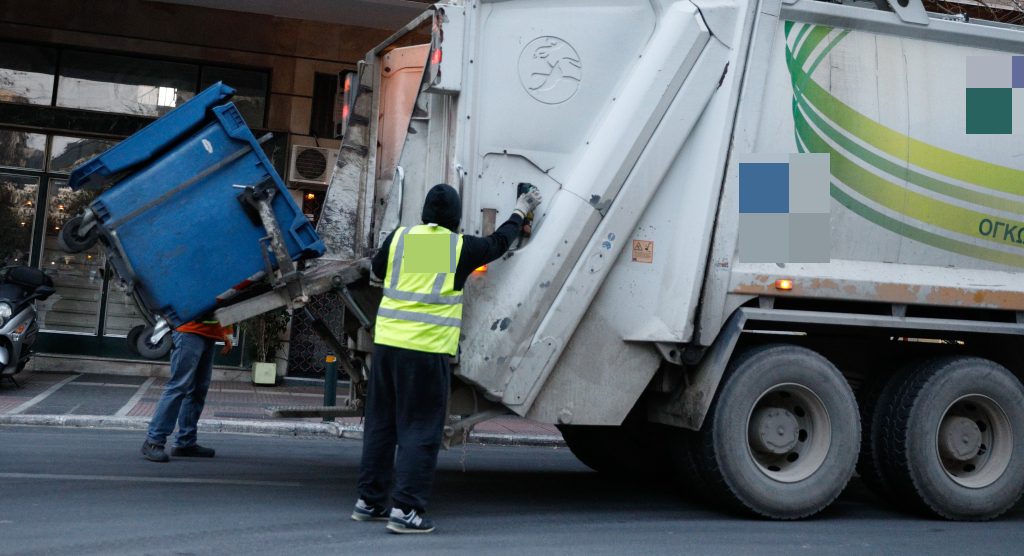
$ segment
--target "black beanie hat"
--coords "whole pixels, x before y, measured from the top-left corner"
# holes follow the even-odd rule
[[[437,184],[428,191],[422,210],[422,223],[427,224],[434,223],[444,227],[453,232],[457,232],[461,218],[462,209],[459,194],[453,187],[447,184]]]

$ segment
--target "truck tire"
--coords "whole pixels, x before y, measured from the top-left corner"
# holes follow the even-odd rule
[[[831,362],[812,350],[796,346],[775,344],[751,349],[733,361],[712,405],[700,435],[698,462],[713,498],[727,508],[774,519],[799,519],[818,513],[832,503],[844,489],[854,472],[860,441],[859,413],[854,395],[847,381]]]
[[[667,476],[669,455],[667,442],[663,439],[666,432],[663,427],[648,422],[637,412],[631,412],[621,426],[599,426],[557,425],[572,454],[588,467],[609,477],[631,479],[644,479]]]
[[[987,520],[995,518],[1013,507],[1024,492],[1024,386],[1009,370],[993,362],[979,357],[957,356],[937,359],[925,364],[903,383],[882,423],[879,457],[892,481],[896,495],[908,501],[911,506],[928,514],[952,520]]]
[[[904,506],[903,501],[895,496],[892,479],[888,475],[887,466],[880,461],[880,451],[882,422],[886,417],[899,390],[919,364],[915,363],[902,367],[892,374],[881,373],[869,378],[862,388],[858,399],[860,410],[862,431],[860,452],[856,468],[857,473],[865,485],[874,493],[885,501],[897,506]]]
[[[673,479],[681,495],[690,499],[703,502],[713,502],[712,490],[708,487],[709,481],[702,473],[702,468],[698,460],[698,452],[700,439],[699,432],[675,427],[668,435],[671,461],[673,468]]]

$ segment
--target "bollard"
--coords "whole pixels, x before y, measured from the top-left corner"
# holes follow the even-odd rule
[[[337,373],[337,357],[333,355],[328,355],[325,360],[326,364],[324,392],[324,406],[330,407],[336,405]],[[334,422],[334,417],[325,416],[323,419],[324,422]]]

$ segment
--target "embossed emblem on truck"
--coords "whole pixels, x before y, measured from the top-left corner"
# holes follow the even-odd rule
[[[532,97],[545,104],[561,104],[572,98],[578,91],[582,77],[582,61],[575,49],[567,42],[559,38],[551,36],[542,36],[528,43],[521,53],[518,67],[521,84]]]

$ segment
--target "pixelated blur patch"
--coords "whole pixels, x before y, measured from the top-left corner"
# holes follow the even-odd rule
[[[966,56],[966,89],[965,93],[966,133],[974,135],[986,134],[1003,135],[1024,131],[1019,124],[1014,125],[1015,113],[1023,109],[1014,102],[1015,93],[1024,90],[1024,56],[1004,56]]]
[[[1013,134],[1012,88],[970,88],[966,90],[967,134]]]
[[[740,213],[787,213],[789,209],[789,197],[788,180],[789,168],[786,163],[769,163],[752,162],[740,164]]]
[[[756,263],[821,263],[830,261],[831,236],[829,183],[830,179],[829,153],[802,153],[771,155],[758,154],[741,157],[739,164],[739,223],[738,254],[741,262]]]
[[[414,273],[446,273],[452,271],[450,240],[448,234],[407,234],[405,240],[402,271]]]

